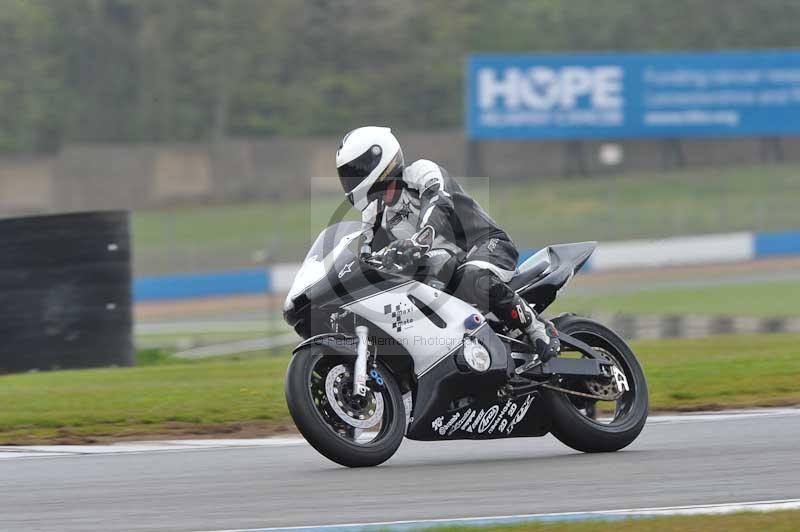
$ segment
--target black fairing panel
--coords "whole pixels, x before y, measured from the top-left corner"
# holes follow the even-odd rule
[[[537,313],[542,312],[555,300],[559,291],[586,262],[594,251],[597,243],[592,241],[579,243],[554,245],[549,247],[551,261],[551,265],[548,272],[538,278],[525,282],[521,280],[513,279],[510,284],[524,299],[533,305]]]
[[[533,283],[544,275],[550,264],[544,261],[524,271],[518,272],[509,283],[509,286],[516,291],[517,291]]]
[[[457,368],[454,357],[449,357],[418,380],[417,397],[427,395],[429,401],[426,408],[418,414],[415,403],[415,414],[406,435],[410,439],[428,441],[436,440],[479,439],[493,439],[509,437],[520,437],[543,436],[550,431],[549,411],[542,397],[536,392],[528,396],[514,400],[499,400],[495,389],[465,377]],[[469,392],[474,394],[469,402],[452,409],[451,402]]]
[[[486,373],[480,374],[470,371],[464,363],[460,350],[450,354],[418,379],[411,422],[407,432],[407,438],[419,440],[473,439],[491,439],[508,437],[541,436],[549,432],[549,418],[542,398],[536,394],[514,400],[498,400],[497,391],[507,382],[508,374],[514,367],[501,340],[487,327],[482,327],[475,336],[490,349],[492,356],[492,365]]]

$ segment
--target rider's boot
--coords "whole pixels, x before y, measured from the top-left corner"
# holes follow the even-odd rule
[[[512,325],[518,325],[518,327],[524,334],[538,356],[538,360],[542,362],[546,362],[560,353],[560,343],[555,326],[549,321],[540,319],[535,312],[521,297],[517,296],[514,302],[514,307],[511,312],[511,317]]]

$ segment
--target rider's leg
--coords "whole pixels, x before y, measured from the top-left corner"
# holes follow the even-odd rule
[[[556,330],[553,324],[540,318],[524,299],[511,289],[505,282],[492,282],[490,290],[490,309],[495,315],[504,320],[513,334],[517,331],[524,333],[542,362],[544,362],[559,354],[560,348],[560,343],[558,339]],[[482,278],[479,282],[486,282]]]
[[[475,305],[483,312],[491,312],[506,323],[512,334],[524,334],[542,361],[546,361],[559,353],[560,346],[555,329],[551,323],[540,319],[532,308],[492,270],[477,266],[468,262],[459,268],[454,279],[456,288],[454,294],[459,298]]]

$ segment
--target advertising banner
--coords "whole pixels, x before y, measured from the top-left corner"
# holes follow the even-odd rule
[[[657,53],[586,53],[576,54],[472,55],[467,60],[466,93],[466,130],[471,139],[528,139],[659,138],[800,135],[800,50],[794,51],[764,51]]]

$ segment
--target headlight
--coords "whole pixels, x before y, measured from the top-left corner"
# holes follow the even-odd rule
[[[464,341],[463,350],[465,360],[471,369],[480,372],[484,372],[488,370],[491,364],[491,358],[487,350],[477,341],[467,337]]]

